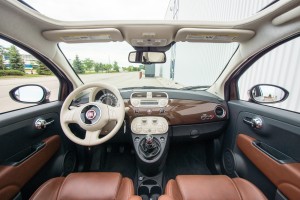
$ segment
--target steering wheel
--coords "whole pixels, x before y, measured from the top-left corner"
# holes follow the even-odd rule
[[[104,143],[113,137],[118,131],[122,125],[124,120],[125,112],[125,108],[123,99],[120,94],[119,90],[113,86],[102,83],[89,83],[79,87],[69,94],[62,106],[60,116],[60,120],[61,126],[66,136],[72,141],[80,145],[87,146],[92,146]],[[73,100],[83,91],[90,88],[96,88],[94,87],[110,90],[116,97],[118,101],[118,105],[114,107],[104,104],[101,102],[91,102],[84,104],[79,107],[74,107],[70,110],[69,108]],[[71,123],[75,123],[77,124],[86,131],[84,140],[73,134],[68,125]],[[117,122],[114,128],[108,134],[101,138],[99,138],[100,133],[102,128],[111,121],[115,121]]]

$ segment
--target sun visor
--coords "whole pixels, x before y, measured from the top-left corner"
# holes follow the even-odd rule
[[[103,28],[101,29],[77,29],[57,30],[45,31],[42,33],[44,37],[48,40],[52,41],[70,43],[77,43],[98,42],[110,42],[123,41],[123,37],[121,33],[118,29],[112,28]]]
[[[250,30],[227,29],[213,29],[191,28],[181,28],[183,29],[179,29],[176,35],[175,40],[177,42],[199,42],[220,43],[241,42],[251,39],[255,34],[255,32]]]

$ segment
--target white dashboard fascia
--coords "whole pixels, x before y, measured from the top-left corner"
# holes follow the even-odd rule
[[[163,117],[155,116],[144,116],[140,117],[135,117],[131,123],[131,131],[135,134],[142,134],[140,135],[149,134],[154,134],[152,135],[158,134],[162,134],[167,133],[169,128],[167,120]]]
[[[162,108],[167,106],[169,102],[169,98],[168,93],[164,92],[158,92],[156,93],[161,93],[166,94],[166,97],[158,98],[157,97],[153,98],[152,95],[153,92],[146,92],[146,94],[147,94],[145,98],[133,98],[133,94],[139,93],[143,93],[141,92],[133,92],[130,97],[130,101],[131,105],[138,108],[139,107],[158,107]],[[141,105],[141,102],[153,102],[157,101],[157,105],[149,104],[150,105],[145,104]]]

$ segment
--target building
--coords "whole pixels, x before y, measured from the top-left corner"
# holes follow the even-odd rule
[[[236,43],[228,43],[224,44],[216,43],[176,43],[166,54],[168,59],[166,63],[156,65],[156,76],[164,77],[172,82],[176,82],[185,86],[197,85],[208,86],[212,85],[227,64],[231,56],[239,45]],[[170,0],[165,16],[165,20],[193,20],[226,22],[244,19],[253,15],[272,2],[272,0],[220,0],[196,0],[186,0],[182,1],[178,0]],[[258,80],[265,80],[265,83],[274,84],[274,80],[283,79],[280,72],[282,65],[282,60],[286,60],[290,68],[296,69],[299,62],[288,62],[290,57],[300,54],[300,50],[295,48],[294,52],[283,52],[284,50],[279,49],[273,54],[271,58],[266,58],[257,63],[257,68],[246,73],[251,73],[250,77],[256,77],[245,80],[240,80],[239,85],[241,91],[246,91],[241,96],[242,99],[248,99],[247,92],[250,88],[247,88],[249,84],[252,85],[259,84]],[[293,74],[287,74],[286,77],[292,77],[279,81],[287,84],[289,88],[285,88],[291,91],[299,91],[298,94],[293,94],[295,98],[290,97],[280,105],[280,108],[299,111],[300,113],[300,104],[297,104],[300,97],[300,91],[291,88],[300,86],[300,80]],[[258,73],[258,69],[265,65],[272,65],[274,70],[270,73]],[[295,40],[287,45],[296,46],[299,44]],[[204,74],[207,76],[202,76],[198,78],[199,74]],[[283,56],[276,56],[278,55],[285,55]]]

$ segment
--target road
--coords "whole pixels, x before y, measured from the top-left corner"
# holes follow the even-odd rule
[[[13,101],[9,96],[9,91],[15,87],[25,84],[38,84],[47,88],[51,91],[50,101],[57,100],[59,88],[59,84],[58,79],[54,76],[45,76],[47,77],[23,78],[14,78],[0,79],[0,92],[1,90],[0,97],[0,113],[6,112],[17,109],[30,106],[32,105],[28,104],[23,104]],[[161,78],[145,78],[139,79],[139,72],[131,72],[129,73],[119,73],[99,74],[81,75],[81,78],[84,83],[91,82],[96,82],[98,81],[106,83],[111,84],[119,88],[128,87],[150,86],[161,87],[171,87],[169,82]]]

